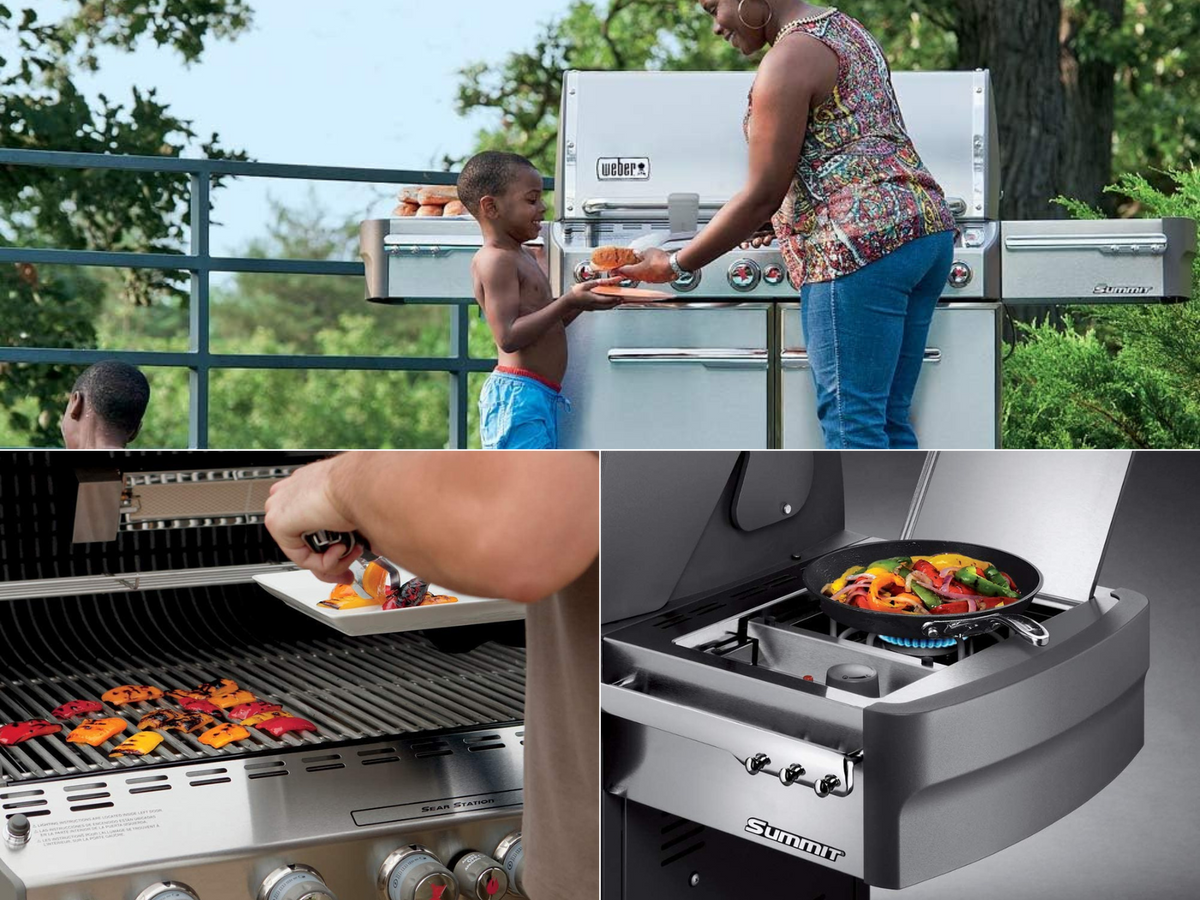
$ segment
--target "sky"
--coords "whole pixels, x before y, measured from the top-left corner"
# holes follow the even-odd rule
[[[194,121],[193,129],[205,139],[216,130],[224,147],[241,149],[260,162],[403,169],[438,169],[442,156],[469,153],[477,130],[495,124],[494,115],[478,114],[463,119],[453,109],[459,69],[474,61],[499,62],[510,52],[531,47],[541,25],[564,14],[570,0],[305,0],[251,0],[255,18],[251,28],[232,41],[210,42],[199,63],[186,68],[174,52],[156,48],[149,40],[134,54],[104,52],[98,74],[79,76],[78,85],[89,98],[103,92],[112,100],[131,98],[131,87],[156,87],[174,115]],[[241,183],[214,195],[214,219],[223,223],[211,233],[213,255],[235,255],[250,239],[264,234],[269,215],[268,196],[292,206],[311,202],[308,183],[244,178]],[[338,215],[386,216],[395,204],[390,189],[325,182],[316,184],[316,202]],[[55,19],[70,5],[64,0],[15,0],[12,9],[33,7],[43,19]]]

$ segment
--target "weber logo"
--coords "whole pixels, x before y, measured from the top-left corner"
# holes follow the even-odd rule
[[[622,180],[637,181],[644,181],[650,178],[650,158],[638,157],[630,158],[599,158],[597,164],[597,178],[602,181]]]
[[[1152,286],[1114,286],[1101,283],[1096,286],[1093,291],[1093,295],[1120,296],[1139,296],[1151,294]]]
[[[835,861],[840,857],[846,855],[844,851],[811,840],[771,826],[764,820],[753,818],[749,818],[744,830],[756,836],[761,836],[767,839],[817,856],[830,861]]]

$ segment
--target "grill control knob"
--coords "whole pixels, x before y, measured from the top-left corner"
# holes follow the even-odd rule
[[[293,864],[278,868],[268,875],[260,887],[256,900],[337,900],[336,895],[326,886],[321,874],[311,867],[299,864]]]
[[[786,273],[783,267],[778,264],[768,264],[763,271],[763,279],[767,285],[776,286],[782,284],[786,277]]]
[[[953,287],[958,288],[964,287],[972,280],[973,272],[969,265],[961,261],[955,261],[952,265],[948,279],[949,284]]]
[[[755,756],[748,758],[745,762],[746,771],[751,775],[755,775],[769,765],[771,761],[769,757],[764,753],[757,753]]]
[[[165,881],[149,886],[136,896],[136,900],[198,900],[198,895],[188,886],[182,883],[173,881]]]
[[[453,875],[433,852],[424,846],[414,844],[397,849],[385,859],[379,871],[377,882],[380,900],[458,900],[458,886]]]
[[[697,270],[686,274],[672,282],[672,286],[677,290],[681,292],[689,292],[695,289],[701,283],[702,270]]]
[[[618,283],[618,286],[624,288],[636,288],[640,282],[629,278],[625,278]]]
[[[753,290],[759,283],[761,276],[761,271],[757,263],[748,259],[741,259],[734,262],[730,267],[728,274],[729,283],[735,290],[743,292]]]
[[[460,857],[454,865],[453,874],[461,888],[464,897],[468,900],[500,900],[508,890],[508,877],[500,863],[478,851],[470,851]]]
[[[586,281],[595,280],[599,274],[589,263],[585,261],[577,264],[574,269],[574,276],[577,283],[581,283]]]
[[[516,896],[525,897],[523,877],[524,850],[520,831],[514,831],[503,838],[497,846],[493,856],[503,867],[508,879],[509,891]]]

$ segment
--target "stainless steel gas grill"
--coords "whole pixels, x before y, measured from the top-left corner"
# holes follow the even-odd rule
[[[121,683],[184,689],[223,678],[316,724],[318,731],[275,736],[253,727],[250,738],[217,749],[174,731],[148,756],[111,759],[108,752],[152,710],[176,708],[170,697],[104,709],[93,716],[124,718],[127,730],[97,747],[64,741],[79,718],[64,723],[63,733],[0,748],[0,897],[4,900],[236,900],[498,897],[520,887],[524,678],[525,658],[520,624],[353,638],[336,634],[274,600],[249,580],[252,573],[285,567],[281,555],[259,522],[265,489],[295,464],[263,465],[263,455],[211,454],[201,458],[221,465],[192,467],[184,454],[86,457],[89,473],[69,454],[30,454],[6,460],[0,483],[0,549],[6,578],[0,588],[0,714],[4,722],[44,718],[66,700],[95,698]],[[70,543],[80,498],[118,471],[120,523],[109,542]]]
[[[1191,259],[1196,247],[1196,223],[1188,219],[1001,222],[998,138],[989,74],[979,72],[895,73],[893,81],[917,150],[943,188],[959,222],[954,266],[933,323],[912,411],[921,445],[940,448],[997,446],[999,437],[1001,301],[1011,304],[1062,302],[1146,302],[1190,297]],[[582,316],[569,330],[570,365],[564,389],[576,404],[562,431],[570,446],[609,448],[822,447],[796,292],[788,284],[780,253],[773,247],[731,252],[705,267],[697,276],[672,286],[678,301],[625,305],[611,314]],[[593,249],[655,235],[667,247],[692,235],[742,187],[747,161],[741,121],[753,73],[577,72],[566,73],[559,139],[555,222],[551,244],[551,275],[557,291],[593,275],[589,263]]]
[[[1003,628],[958,639],[910,640],[846,629],[828,618],[802,584],[809,563],[833,550],[861,545],[868,560],[870,539],[845,530],[841,462],[835,454],[609,454],[603,467],[605,567],[602,577],[603,892],[606,900],[737,897],[749,880],[759,894],[865,898],[873,887],[900,889],[964,866],[1018,842],[1074,810],[1118,776],[1143,745],[1144,678],[1149,666],[1147,598],[1132,590],[1099,588],[1095,582],[1129,461],[1128,454],[1029,454],[1001,460],[970,454],[931,455],[914,498],[904,536],[1005,548],[1034,562],[1045,578],[1026,614],[1049,634],[1041,647]],[[1003,487],[1005,503],[986,517],[962,501],[962,484],[984,497]]]

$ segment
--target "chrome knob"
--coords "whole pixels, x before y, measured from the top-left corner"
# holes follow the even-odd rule
[[[599,274],[588,262],[584,261],[577,264],[574,268],[574,276],[577,283],[581,283],[587,281],[595,280]]]
[[[770,758],[764,753],[758,753],[752,757],[748,758],[745,763],[746,770],[749,774],[754,775],[763,770],[766,766],[770,764]]]
[[[952,265],[949,273],[948,282],[952,287],[959,288],[965,287],[972,279],[974,273],[969,265],[961,261],[955,261]]]
[[[678,291],[683,292],[689,292],[693,290],[700,284],[702,275],[702,270],[697,270],[693,272],[687,273],[672,282],[672,286]]]
[[[499,900],[508,890],[508,877],[500,863],[480,852],[472,851],[463,855],[454,865],[453,874],[461,888],[463,896],[471,900]]]
[[[741,259],[734,262],[730,267],[728,274],[729,283],[735,290],[744,292],[752,290],[757,286],[761,277],[761,271],[757,263],[748,259]]]
[[[275,869],[262,883],[257,896],[257,900],[337,900],[336,896],[326,885],[320,873],[311,867],[299,864],[292,864]]]
[[[431,850],[421,845],[413,844],[397,849],[385,859],[378,873],[377,884],[380,900],[457,900],[459,895],[457,883],[452,873]]]
[[[841,780],[835,776],[831,775],[826,775],[817,782],[814,786],[814,790],[818,797],[826,797],[835,789],[841,785]]]
[[[138,894],[135,900],[199,900],[198,896],[193,889],[183,883],[171,881],[165,881],[151,885]]]
[[[17,847],[28,843],[31,833],[31,823],[28,817],[22,814],[16,814],[7,820],[4,833],[5,842],[11,846]]]
[[[782,284],[786,277],[786,272],[782,265],[776,264],[769,264],[763,270],[763,279],[765,283],[772,286],[776,286]]]
[[[785,786],[791,786],[801,776],[805,773],[804,767],[799,764],[791,764],[780,771],[779,776],[781,783]]]
[[[519,897],[525,897],[523,877],[524,850],[520,831],[514,831],[504,837],[497,846],[493,856],[503,867],[508,879],[509,893]]]
[[[621,280],[618,284],[619,287],[626,288],[636,288],[640,282],[630,278],[626,278]]]

